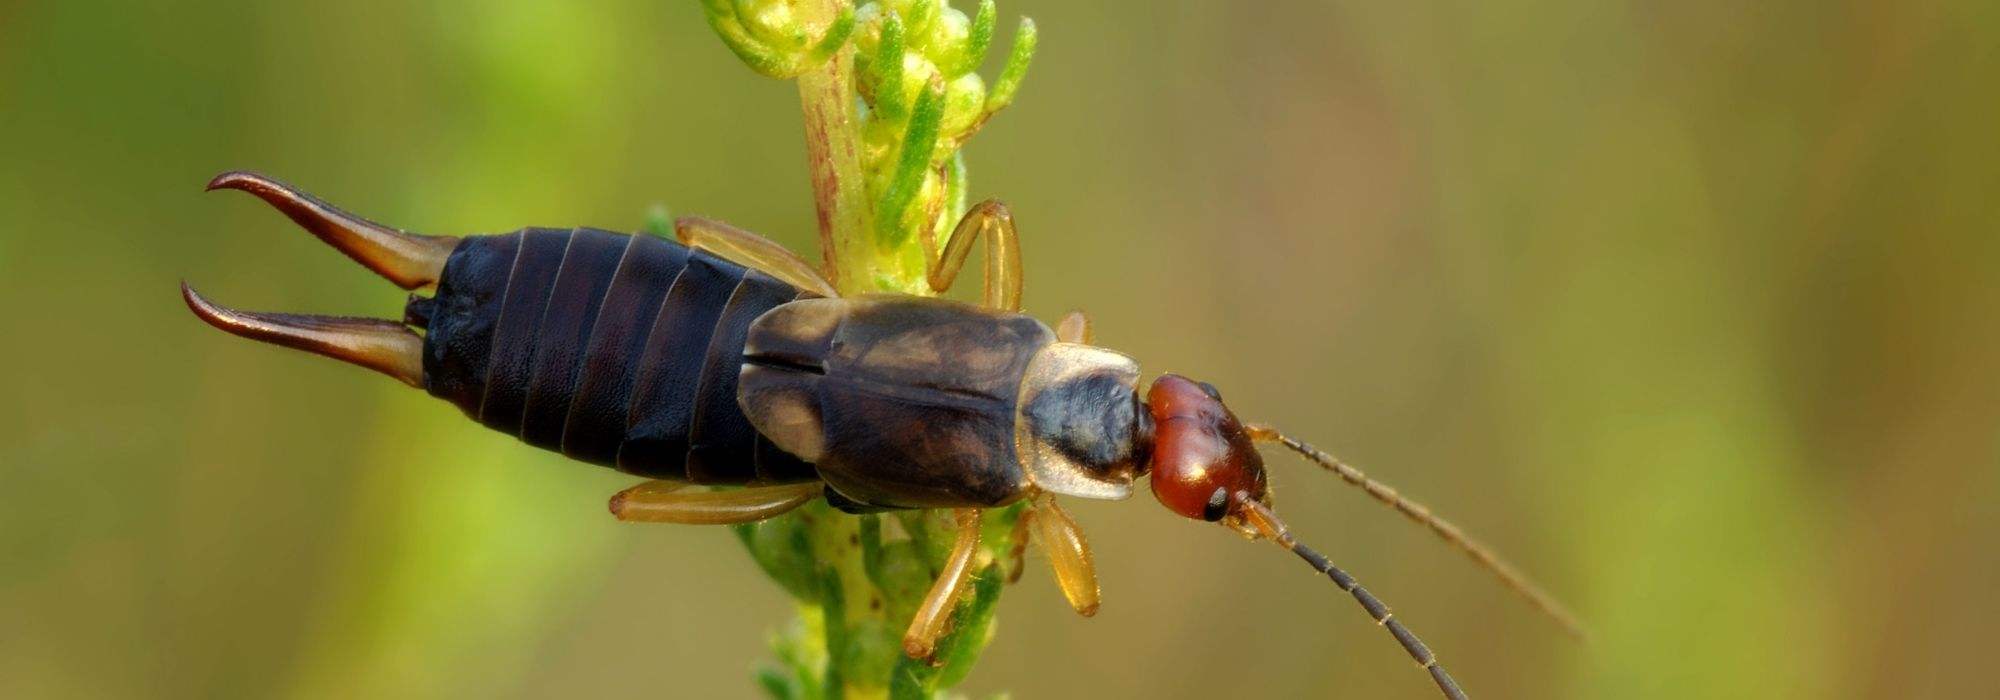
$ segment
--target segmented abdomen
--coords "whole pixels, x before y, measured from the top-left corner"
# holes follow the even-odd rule
[[[468,237],[452,254],[433,300],[412,300],[411,314],[426,317],[425,382],[431,394],[450,400],[485,425],[571,457],[641,475],[706,483],[784,482],[815,479],[815,470],[760,437],[737,405],[736,390],[748,324],[767,311],[806,294],[773,277],[665,239],[582,228],[567,230],[531,228],[505,235]]]

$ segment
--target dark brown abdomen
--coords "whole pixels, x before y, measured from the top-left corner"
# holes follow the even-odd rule
[[[804,293],[770,276],[667,240],[584,228],[565,230],[535,228],[505,235],[468,237],[450,257],[434,299],[412,301],[412,315],[426,319],[425,380],[430,393],[448,400],[485,425],[571,457],[651,477],[723,484],[798,481],[817,479],[812,467],[763,442],[736,404],[736,388],[745,337],[752,319]]]

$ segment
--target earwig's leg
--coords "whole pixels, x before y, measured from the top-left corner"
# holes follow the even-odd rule
[[[1074,310],[1064,315],[1057,326],[1056,332],[1058,340],[1064,342],[1088,344],[1093,341],[1092,329],[1087,315],[1082,310]]]
[[[796,287],[830,299],[838,296],[834,286],[809,263],[788,249],[766,238],[721,222],[698,217],[681,217],[675,221],[676,236],[687,246],[701,248],[738,264],[765,272]]]
[[[912,658],[924,659],[930,657],[956,604],[959,593],[963,591],[972,571],[971,562],[979,544],[980,518],[978,509],[959,509],[954,512],[958,532],[955,543],[945,566],[917,611],[903,639],[903,651]]]
[[[1022,278],[1018,237],[1007,206],[996,200],[987,200],[973,206],[954,228],[937,259],[933,260],[927,272],[928,283],[932,291],[942,293],[948,290],[963,267],[973,244],[981,232],[985,232],[984,304],[990,308],[1017,312],[1021,308]]]
[[[821,494],[823,483],[816,482],[715,491],[687,491],[683,482],[658,480],[646,482],[620,492],[612,497],[609,503],[610,512],[622,522],[659,522],[685,524],[732,524],[759,521],[780,515],[807,503]]]
[[[1011,536],[1012,545],[1008,554],[1009,568],[1007,581],[1010,585],[1018,582],[1025,569],[1025,552],[1030,536],[1030,526],[1034,516],[1034,509],[1030,507],[1022,510],[1014,525]]]
[[[1076,523],[1056,502],[1051,495],[1044,493],[1037,496],[1032,506],[1034,535],[1037,541],[1048,554],[1059,584],[1067,600],[1078,613],[1086,617],[1093,616],[1100,606],[1100,591],[1089,546]]]

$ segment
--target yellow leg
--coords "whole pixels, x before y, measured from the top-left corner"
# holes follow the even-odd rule
[[[1086,617],[1093,616],[1100,607],[1100,591],[1089,546],[1076,523],[1056,502],[1051,494],[1037,494],[1029,514],[1024,514],[1024,518],[1032,517],[1032,526],[1036,541],[1048,554],[1058,582],[1067,600],[1078,613]]]
[[[758,521],[781,515],[820,496],[824,484],[816,482],[715,491],[689,491],[683,482],[656,480],[646,482],[620,492],[610,499],[609,508],[614,517],[626,522],[658,522],[684,524],[733,524]]]
[[[950,288],[964,265],[973,245],[983,231],[985,240],[984,301],[986,307],[1010,311],[1020,311],[1023,285],[1018,237],[1007,206],[996,200],[987,200],[973,206],[958,223],[927,271],[927,281],[933,292],[942,293]]]
[[[812,265],[785,247],[758,235],[718,221],[697,217],[681,217],[675,221],[676,235],[683,244],[708,251],[733,262],[762,271],[798,288],[829,298],[839,297],[836,290]]]
[[[1034,508],[1024,508],[1016,520],[1011,535],[1011,547],[1008,553],[1007,583],[1011,585],[1018,582],[1025,569],[1025,553],[1030,537],[1030,527],[1034,514]]]
[[[1061,318],[1056,330],[1058,340],[1064,342],[1090,344],[1093,340],[1092,329],[1087,315],[1082,310],[1073,310]]]
[[[925,659],[931,656],[957,601],[971,575],[971,564],[979,543],[980,518],[978,509],[957,509],[954,513],[958,531],[956,541],[945,566],[917,611],[903,639],[904,652],[912,658]]]

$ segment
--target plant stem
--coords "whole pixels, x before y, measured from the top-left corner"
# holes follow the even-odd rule
[[[874,291],[870,237],[872,230],[860,152],[859,122],[853,102],[853,48],[844,47],[821,66],[802,73],[797,79],[805,125],[809,164],[816,203],[822,256],[831,269],[827,270],[842,295]],[[816,6],[830,18],[835,9],[832,1]]]
[[[973,71],[990,43],[995,10],[991,1],[982,2],[978,17],[967,21],[944,0],[918,0],[900,5],[884,0],[856,8],[850,0],[790,0],[779,5],[703,0],[704,13],[724,44],[755,71],[774,78],[798,80],[824,269],[841,295],[889,292],[933,297],[925,275],[936,230],[964,213],[967,174],[958,147],[997,107]],[[926,660],[903,655],[902,633],[937,577],[956,531],[929,511],[898,512],[891,520],[901,536],[884,537],[883,516],[843,514],[824,502],[813,502],[781,517],[734,528],[756,563],[800,603],[801,621],[772,642],[781,666],[761,669],[757,681],[772,697],[784,700],[928,700],[965,678],[994,632],[994,613],[1022,504],[986,511],[975,579],[954,605],[951,625]],[[1033,50],[1032,24],[1023,20],[1024,40],[1002,75],[1007,97]],[[904,95],[902,66],[916,65],[923,89]],[[792,14],[774,27],[758,8],[786,7]],[[940,16],[972,23],[962,35],[949,32]],[[904,20],[918,35],[904,36]]]

